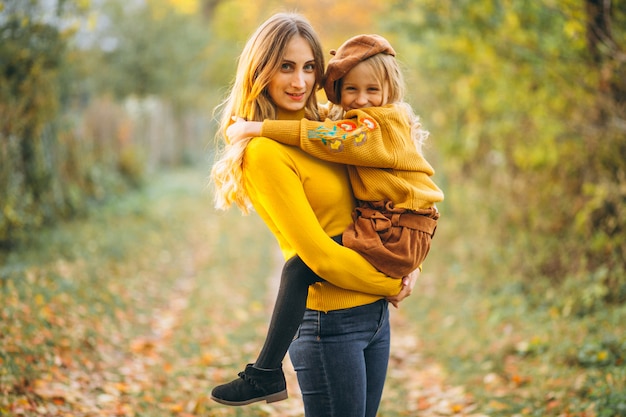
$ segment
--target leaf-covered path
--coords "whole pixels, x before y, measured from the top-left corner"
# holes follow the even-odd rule
[[[286,360],[290,398],[283,402],[232,408],[213,403],[207,396],[213,385],[229,380],[258,352],[267,324],[282,260],[271,236],[256,216],[243,217],[237,212],[215,213],[200,173],[193,171],[172,173],[156,180],[142,195],[125,199],[86,221],[72,223],[41,237],[32,247],[4,259],[0,335],[0,416],[270,416],[303,416],[302,405],[293,368]],[[389,374],[380,412],[380,416],[479,416],[476,406],[462,387],[448,385],[443,368],[420,354],[420,334],[402,309],[392,311],[392,353]],[[406,303],[419,301],[416,293]]]

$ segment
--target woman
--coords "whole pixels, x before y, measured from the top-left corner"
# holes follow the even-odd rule
[[[227,144],[211,172],[216,188],[216,207],[227,208],[234,203],[246,214],[252,206],[274,234],[286,260],[299,255],[314,272],[325,280],[310,286],[307,301],[307,315],[296,342],[299,347],[291,356],[301,389],[307,417],[338,416],[375,417],[380,402],[389,356],[389,328],[387,296],[395,303],[410,294],[415,277],[406,285],[379,272],[357,253],[334,242],[329,236],[340,235],[350,223],[354,202],[345,166],[319,160],[294,147],[286,146],[266,138],[258,137],[245,144]],[[267,119],[298,120],[304,117],[318,119],[315,92],[319,88],[324,66],[321,44],[310,24],[298,14],[281,14],[269,18],[249,39],[240,57],[235,82],[229,96],[223,105],[221,131],[223,136],[233,117],[259,121]],[[285,379],[273,352],[262,351],[255,363],[247,366],[238,379],[214,389],[211,398],[228,405],[241,405],[262,400],[270,402],[286,398]],[[258,385],[271,388],[257,391]]]

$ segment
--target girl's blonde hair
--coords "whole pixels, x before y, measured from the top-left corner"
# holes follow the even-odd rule
[[[215,197],[215,208],[225,210],[235,203],[245,215],[251,210],[251,203],[244,186],[242,165],[244,152],[248,141],[241,141],[235,144],[230,144],[226,135],[226,130],[235,116],[250,121],[259,121],[276,118],[276,107],[267,91],[267,87],[273,77],[280,69],[287,44],[296,36],[300,36],[308,42],[314,55],[316,84],[305,105],[305,116],[310,119],[318,120],[319,116],[315,91],[319,90],[324,68],[324,58],[320,40],[310,23],[302,16],[296,13],[277,13],[263,23],[248,40],[238,60],[236,75],[228,96],[216,109],[220,114],[220,125],[216,135],[217,149],[216,160],[211,171],[211,178],[214,185]]]
[[[422,153],[422,148],[429,136],[429,132],[423,129],[419,118],[414,112],[409,103],[405,102],[405,87],[404,78],[398,62],[394,56],[383,53],[378,53],[361,62],[369,67],[379,82],[383,89],[383,93],[384,101],[381,105],[393,104],[405,111],[407,121],[411,126],[411,135],[414,143],[418,151]],[[344,112],[341,106],[335,104],[331,104],[329,111],[329,118],[336,120],[342,119]],[[337,80],[335,87],[335,95],[337,98],[337,102],[341,103],[341,92],[343,84],[343,78]]]

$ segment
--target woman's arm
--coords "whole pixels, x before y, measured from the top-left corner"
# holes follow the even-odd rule
[[[244,169],[246,186],[258,211],[274,234],[281,236],[314,272],[329,282],[339,287],[364,293],[386,296],[396,296],[402,288],[402,279],[393,279],[376,270],[373,266],[357,253],[334,242],[322,228],[306,196],[296,165],[286,152],[280,150],[283,147],[265,138],[254,138],[247,147]]]

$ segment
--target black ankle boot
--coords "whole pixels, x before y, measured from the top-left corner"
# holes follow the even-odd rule
[[[238,374],[239,378],[228,383],[216,387],[212,390],[211,399],[224,405],[237,406],[245,405],[264,400],[269,403],[287,399],[287,394],[286,383],[283,372],[281,368],[268,370],[265,370],[253,367],[253,364],[248,364],[245,370]]]

